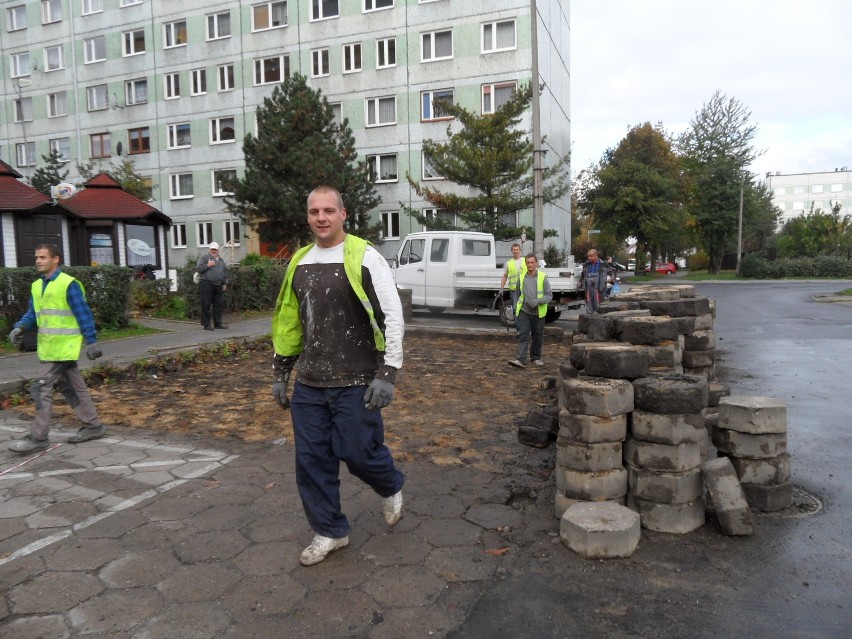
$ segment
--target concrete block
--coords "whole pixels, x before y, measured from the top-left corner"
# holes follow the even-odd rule
[[[620,468],[611,470],[590,472],[577,470],[556,466],[557,488],[567,497],[580,500],[591,501],[605,501],[623,498],[627,493],[627,472],[624,468]]]
[[[714,331],[703,330],[684,335],[685,339],[684,347],[686,351],[707,351],[716,349],[716,337]]]
[[[715,363],[714,365],[702,367],[691,367],[683,366],[683,374],[702,377],[709,382],[716,378]]]
[[[672,288],[676,290],[679,294],[679,298],[691,298],[696,296],[695,285],[679,284],[677,285],[672,285],[671,289]]]
[[[559,412],[560,428],[557,443],[579,442],[583,443],[622,442],[627,437],[627,414],[605,417],[585,415],[577,415],[563,409]]]
[[[741,485],[748,503],[750,507],[765,512],[775,512],[791,506],[793,502],[793,491],[791,482],[774,485],[764,485],[743,483]]]
[[[699,413],[707,406],[708,396],[708,383],[706,379],[694,376],[672,374],[668,375],[652,376],[634,380],[633,385],[635,393],[635,408],[642,410],[663,414],[678,414]]]
[[[640,537],[640,516],[635,512],[623,506],[609,502],[600,503],[575,504],[568,508],[562,516],[560,524],[560,538],[565,545],[582,557],[592,559],[623,557],[629,557],[637,547]]]
[[[718,427],[718,409],[709,407],[703,410],[702,413],[704,420],[705,429],[707,430],[708,434],[712,434],[713,430]]]
[[[614,320],[607,315],[581,313],[578,317],[578,330],[587,335],[590,340],[603,342],[615,340],[616,334],[616,328]]]
[[[605,502],[590,502],[586,500],[578,500],[567,497],[557,489],[555,494],[554,503],[554,513],[557,519],[561,519],[564,512],[571,506],[577,503],[614,503],[623,506],[625,505],[626,497],[622,497],[614,500],[609,500]]]
[[[711,316],[714,318],[716,317],[716,300],[714,299],[709,299],[710,311]]]
[[[723,384],[711,381],[708,386],[708,406],[713,407],[717,407],[721,398],[730,396],[730,388]]]
[[[665,472],[643,469],[630,466],[628,470],[628,479],[629,493],[637,498],[658,503],[673,504],[689,503],[700,499],[703,494],[703,487],[700,468],[696,468],[682,472]]]
[[[682,364],[683,349],[680,346],[679,340],[673,340],[656,345],[644,346],[648,356],[648,364],[649,368],[664,367],[669,368],[673,368]]]
[[[733,457],[759,459],[772,458],[787,453],[787,438],[786,433],[770,433],[757,435],[721,428],[715,428],[712,432],[712,440],[714,445],[720,452]]]
[[[712,330],[714,325],[714,315],[708,314],[697,315],[694,322],[696,331],[701,330]]]
[[[619,300],[636,301],[642,302],[647,301],[671,301],[680,299],[679,291],[668,285],[664,286],[642,285],[640,286],[632,286],[629,292],[619,294]]]
[[[544,448],[550,444],[551,438],[551,434],[549,430],[525,424],[518,426],[518,441],[522,444],[535,447]]]
[[[704,483],[723,532],[730,535],[749,535],[753,533],[753,524],[751,512],[733,466],[728,458],[722,457],[704,463],[701,468]]]
[[[640,441],[628,437],[624,446],[624,460],[627,465],[651,470],[680,472],[689,470],[700,466],[701,462],[701,446],[697,443],[686,443],[674,445]]]
[[[786,403],[781,399],[757,396],[732,395],[721,399],[719,403],[719,425],[723,428],[754,434],[777,433],[786,433],[787,427],[787,418]]]
[[[767,485],[776,485],[788,482],[791,476],[791,456],[785,453],[772,458],[760,459],[753,459],[733,457],[729,458],[735,469],[741,483]]]
[[[697,351],[699,350],[684,350],[683,355],[682,362],[685,369],[690,368],[709,367],[714,365],[715,361],[715,350]]]
[[[572,348],[571,355],[571,364],[587,375],[617,379],[632,379],[647,376],[648,372],[648,354],[644,348],[622,343],[601,342],[588,344]]]
[[[708,299],[704,297],[692,297],[690,298],[680,298],[672,301],[646,300],[641,303],[641,308],[646,308],[650,310],[653,315],[663,315],[674,318],[679,317],[696,316],[710,313],[710,304]]]
[[[667,444],[700,443],[707,438],[708,434],[704,424],[704,417],[701,413],[683,414],[665,414],[653,413],[642,410],[634,410],[630,418],[630,431],[633,438],[643,441]]]
[[[627,507],[639,512],[642,527],[658,532],[677,534],[686,534],[704,525],[705,521],[705,508],[702,500],[681,504],[664,504],[640,499],[628,494],[627,499]]]
[[[568,442],[563,441],[562,443],[557,443],[557,456],[556,461],[557,465],[577,470],[590,471],[600,471],[621,468],[622,464],[622,442],[609,442],[589,444],[588,443]]]
[[[677,318],[672,318],[676,324],[678,333],[682,335],[690,334],[696,331],[696,317],[679,317]]]
[[[579,371],[571,365],[570,360],[571,359],[567,359],[560,364],[558,369],[559,375],[559,380],[561,380],[578,377]]]
[[[561,344],[564,338],[565,332],[562,326],[547,325],[544,329],[543,339],[545,344]]]
[[[670,317],[651,317],[625,317],[616,320],[616,335],[619,340],[637,345],[658,345],[667,341],[676,339],[678,335],[676,323]]]
[[[598,308],[598,314],[609,314],[614,312],[640,310],[638,301],[630,301],[618,299],[612,299],[608,301],[601,303]]]
[[[536,407],[529,410],[525,422],[527,426],[539,428],[546,430],[552,433],[555,437],[559,429],[559,412],[557,407],[555,405],[551,406]]]
[[[630,413],[634,408],[634,397],[633,386],[629,381],[590,377],[579,377],[574,379],[563,380],[560,386],[562,392],[560,408],[564,408],[575,414],[595,415],[605,417]]]

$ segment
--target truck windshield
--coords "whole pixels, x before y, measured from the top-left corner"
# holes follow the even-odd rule
[[[424,239],[407,240],[400,253],[399,260],[400,265],[421,262],[423,258],[425,243]]]
[[[462,254],[468,256],[488,256],[491,254],[490,250],[491,246],[490,242],[486,240],[480,240],[464,239],[462,245]]]

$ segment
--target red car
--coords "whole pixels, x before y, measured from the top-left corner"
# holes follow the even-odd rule
[[[659,262],[656,266],[656,272],[660,274],[665,274],[667,275],[675,273],[677,271],[677,267],[675,263],[671,262]],[[650,273],[650,263],[647,263],[645,267],[645,273]]]

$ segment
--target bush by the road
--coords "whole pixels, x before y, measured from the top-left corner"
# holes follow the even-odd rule
[[[740,267],[740,275],[745,278],[768,279],[779,279],[793,277],[832,278],[852,278],[852,261],[844,258],[828,256],[819,256],[815,258],[786,258],[775,260],[769,260],[757,254],[748,254],[743,257]]]

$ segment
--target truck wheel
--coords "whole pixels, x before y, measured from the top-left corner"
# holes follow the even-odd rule
[[[431,315],[438,315],[443,313],[445,309],[444,307],[440,307],[429,306],[427,309]]]
[[[548,307],[547,313],[545,317],[545,323],[550,323],[554,322],[559,319],[561,315],[561,311],[554,310]]]
[[[508,328],[515,326],[515,317],[510,299],[501,299],[498,304],[498,309],[501,323]]]

